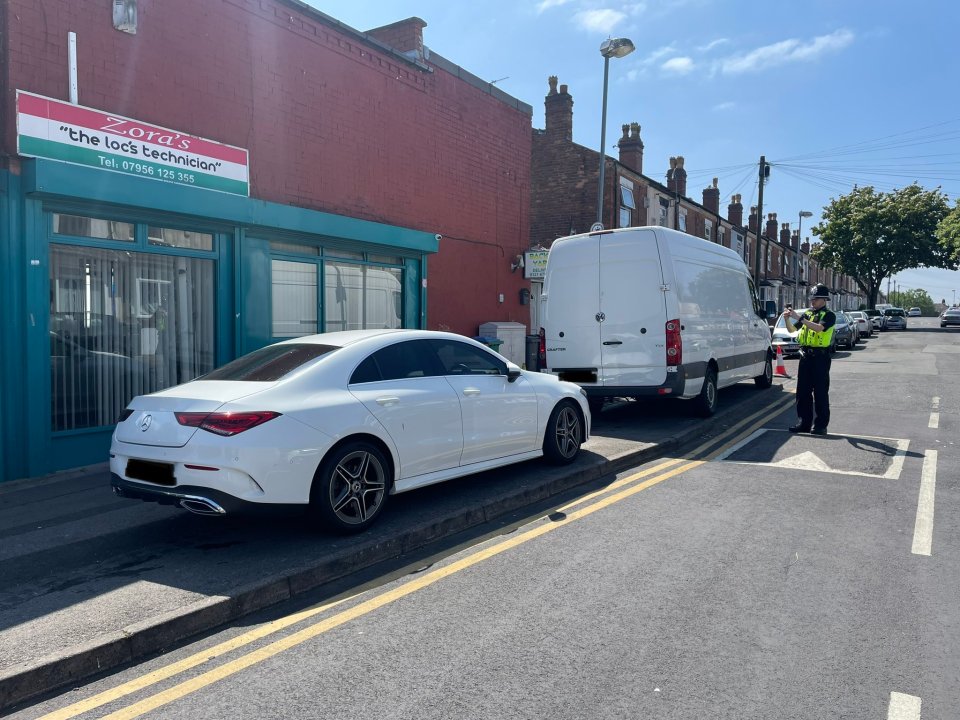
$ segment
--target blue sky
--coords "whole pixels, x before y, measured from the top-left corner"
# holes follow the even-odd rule
[[[640,122],[646,175],[662,181],[671,155],[685,156],[689,196],[700,201],[700,191],[718,176],[723,209],[734,192],[741,193],[745,207],[756,204],[756,164],[762,154],[774,165],[764,193],[764,208],[795,229],[801,209],[815,213],[802,224],[804,237],[830,199],[849,192],[854,183],[887,191],[917,181],[926,188],[941,186],[953,205],[960,196],[960,103],[957,42],[960,7],[954,3],[919,0],[910,3],[881,0],[775,0],[771,2],[702,0],[623,1],[565,0],[309,0],[314,7],[361,31],[416,15],[425,21],[424,40],[427,47],[532,106],[534,127],[543,128],[543,103],[549,75],[557,75],[574,99],[574,141],[589,147],[599,147],[603,73],[599,45],[609,36],[631,38],[637,51],[610,64],[606,152],[614,157],[622,123]],[[896,280],[904,287],[926,289],[936,302],[960,290],[960,272],[927,269],[900,272]]]

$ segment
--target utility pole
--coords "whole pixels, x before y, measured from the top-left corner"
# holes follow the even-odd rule
[[[759,296],[760,293],[761,267],[761,254],[763,219],[763,195],[764,181],[769,172],[767,164],[765,160],[765,156],[761,156],[759,163],[759,185],[758,198],[757,221],[756,243],[755,252],[755,285]]]

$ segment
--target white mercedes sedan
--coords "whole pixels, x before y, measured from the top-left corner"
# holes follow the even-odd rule
[[[199,514],[218,515],[251,509],[289,510],[293,506],[307,507],[325,528],[340,532],[359,532],[374,523],[392,494],[542,456],[554,464],[572,463],[589,434],[591,420],[586,397],[580,387],[546,374],[525,371],[478,342],[457,334],[416,330],[363,330],[322,334],[288,340],[259,349],[193,381],[155,393],[134,398],[123,413],[113,435],[110,458],[113,491],[119,496],[176,505]]]

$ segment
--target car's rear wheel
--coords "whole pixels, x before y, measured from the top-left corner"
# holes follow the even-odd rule
[[[387,501],[390,486],[388,464],[380,449],[367,441],[356,441],[342,445],[327,456],[321,464],[314,479],[310,501],[312,513],[325,528],[344,534],[363,531],[373,523],[382,511]]]
[[[713,415],[716,409],[718,400],[717,377],[716,371],[712,367],[708,367],[701,391],[699,395],[694,401],[694,405],[696,414],[702,417],[709,417]]]
[[[546,428],[543,445],[543,453],[546,460],[552,464],[561,465],[571,463],[578,456],[585,432],[583,420],[574,402],[569,400],[564,400],[557,404],[551,414]]]

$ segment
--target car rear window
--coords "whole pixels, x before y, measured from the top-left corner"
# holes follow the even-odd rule
[[[901,309],[886,309],[883,313],[887,316],[897,316],[901,317],[904,316],[904,311]]]
[[[282,344],[269,346],[248,354],[229,363],[200,378],[204,380],[267,382],[277,381],[289,373],[318,358],[340,348],[336,346],[302,343],[304,344]]]

